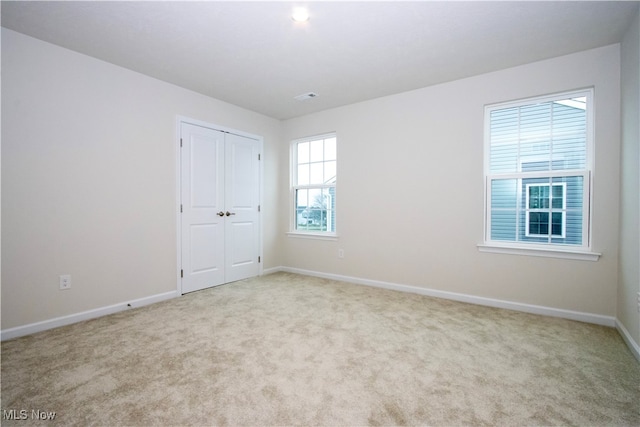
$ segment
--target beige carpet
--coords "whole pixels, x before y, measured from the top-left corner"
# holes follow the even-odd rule
[[[640,366],[614,329],[559,319],[543,317],[290,274],[278,273],[190,294],[177,299],[2,343],[2,425],[34,425],[33,411],[56,412],[55,419],[41,425],[225,425],[248,426],[276,425],[335,426],[384,425],[495,425],[504,426],[547,425],[640,425]],[[13,415],[27,414],[26,420],[6,420]]]

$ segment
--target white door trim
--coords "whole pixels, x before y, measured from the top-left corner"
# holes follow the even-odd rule
[[[257,141],[261,160],[259,163],[259,183],[261,214],[259,217],[259,254],[261,261],[259,264],[259,275],[263,275],[264,256],[263,255],[263,224],[262,220],[264,209],[264,190],[263,186],[264,158],[264,141],[262,136],[249,133],[207,122],[187,117],[178,115],[176,119],[175,136],[175,175],[176,179],[175,183],[176,193],[175,213],[176,217],[176,245],[177,250],[176,257],[176,287],[178,295],[182,295],[182,279],[181,275],[182,259],[182,250],[181,199],[181,152],[180,148],[181,128],[181,124],[185,123],[204,127],[249,138]]]

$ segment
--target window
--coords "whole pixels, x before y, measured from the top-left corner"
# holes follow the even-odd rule
[[[590,244],[589,216],[591,180],[592,144],[592,89],[503,104],[487,106],[485,113],[485,179],[486,213],[485,246],[495,246],[518,248],[544,248],[548,250],[571,251],[588,251]]]
[[[297,140],[293,142],[292,151],[292,188],[293,212],[292,231],[325,235],[335,235],[336,227],[336,181],[337,161],[336,138],[335,133]]]
[[[527,184],[526,187],[526,236],[544,237],[550,234],[554,237],[564,238],[565,234],[565,225],[566,209],[565,205],[566,193],[566,183],[555,183],[550,186],[549,184]],[[558,211],[549,213],[550,207]]]

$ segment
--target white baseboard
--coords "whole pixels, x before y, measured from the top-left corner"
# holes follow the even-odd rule
[[[618,331],[622,337],[632,353],[640,363],[640,345],[634,341],[630,334],[623,324],[616,318],[616,327]]]
[[[176,291],[164,293],[134,300],[108,306],[60,317],[0,331],[0,341],[3,341],[47,330],[115,313],[139,307],[174,298],[181,295]]]
[[[282,268],[284,267],[275,267],[273,268],[264,269],[261,275],[267,275],[283,271],[286,271]]]
[[[616,327],[636,359],[640,362],[640,346],[633,339],[623,324],[613,317],[513,302],[412,286],[400,284],[320,272],[281,266],[263,270],[263,275],[273,274],[281,271],[323,278],[357,284],[411,293],[468,303],[535,314],[568,319],[612,327]],[[3,341],[107,315],[133,308],[140,307],[180,296],[178,290],[164,293],[70,315],[8,329],[0,331],[0,341]]]
[[[534,305],[462,294],[400,284],[320,272],[288,267],[281,267],[269,270],[288,272],[324,278],[357,284],[411,293],[468,303],[529,313],[553,317],[557,317],[589,323],[612,327],[616,327],[616,319],[613,317]]]

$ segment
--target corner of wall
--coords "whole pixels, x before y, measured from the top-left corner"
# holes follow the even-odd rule
[[[638,8],[634,20],[627,30],[621,43],[621,117],[620,202],[619,254],[616,318],[617,328],[636,358],[640,360],[640,285],[640,134],[640,8]]]

